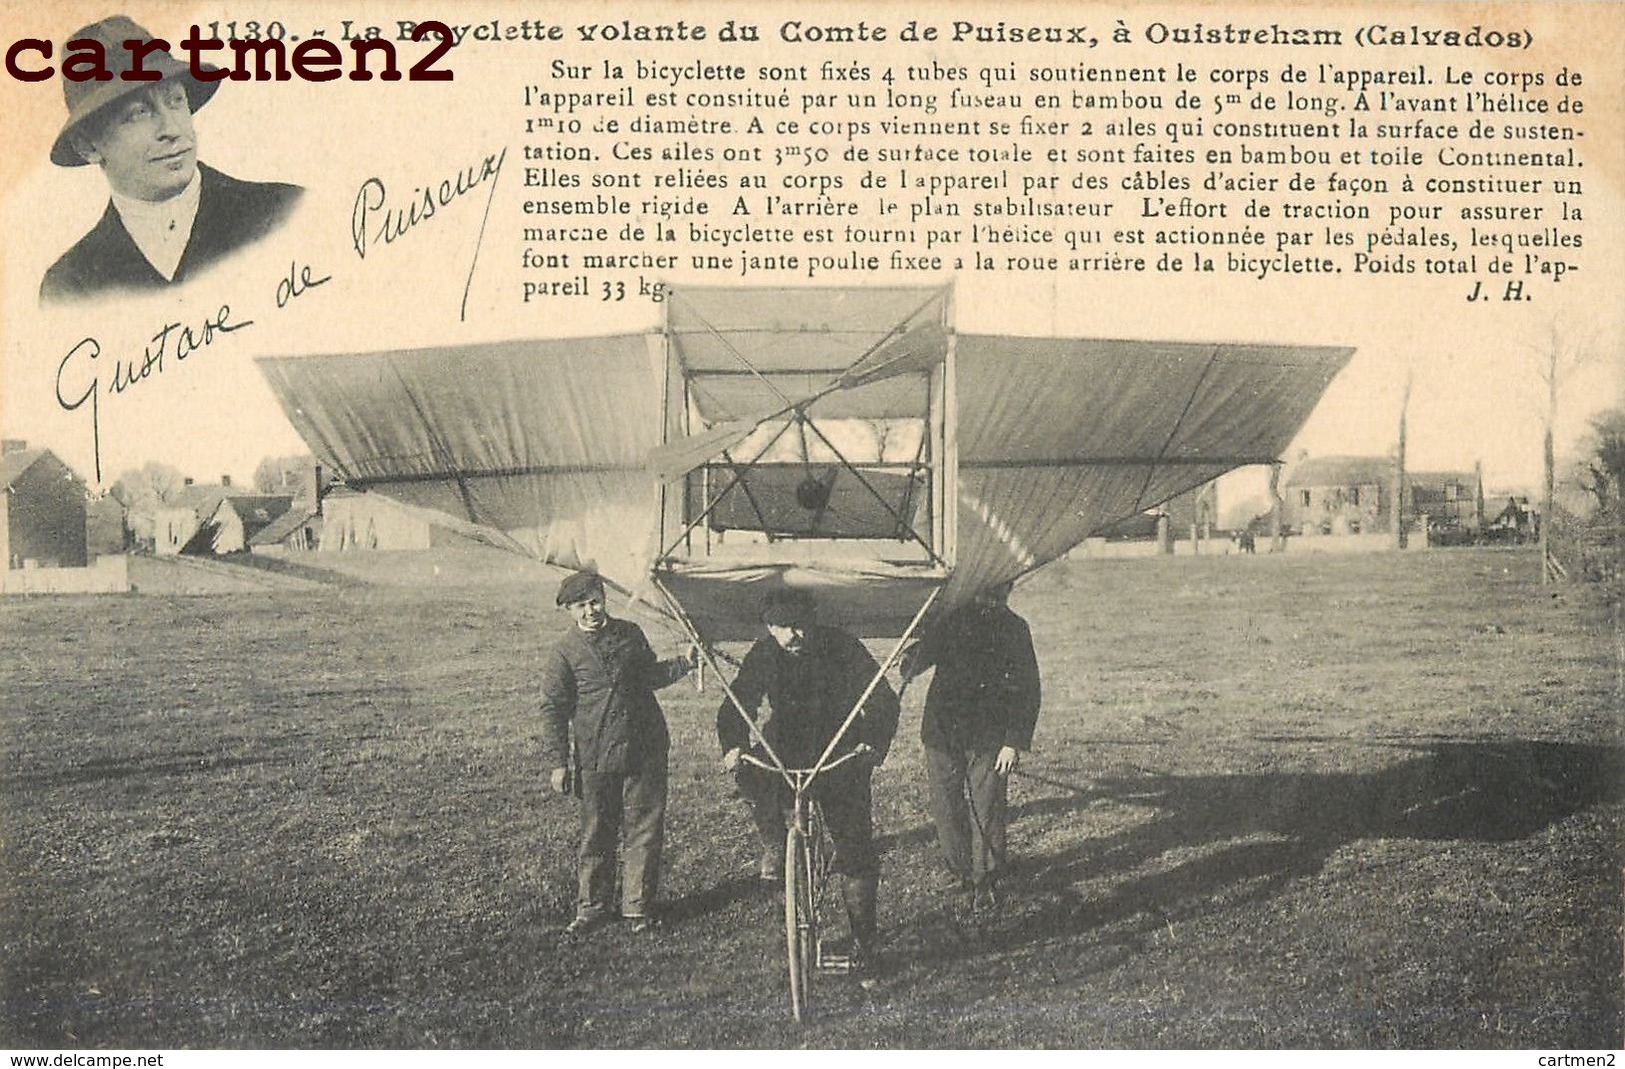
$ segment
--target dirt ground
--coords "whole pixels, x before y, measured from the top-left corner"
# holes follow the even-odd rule
[[[830,976],[810,1024],[789,1021],[777,904],[752,887],[749,823],[718,769],[712,722],[721,691],[680,684],[662,695],[674,735],[663,928],[642,936],[614,926],[577,945],[560,938],[573,895],[573,804],[547,794],[539,752],[534,681],[541,653],[564,622],[551,605],[553,574],[499,555],[394,564],[382,573],[231,595],[5,599],[0,613],[0,1047],[601,1047],[1614,1048],[1622,1044],[1621,888],[1625,659],[1617,605],[1594,587],[1540,588],[1533,550],[1464,549],[1345,557],[1306,555],[1067,562],[1043,570],[1012,601],[1034,627],[1046,693],[1035,751],[1012,787],[1015,882],[1002,915],[969,919],[941,896],[917,733],[923,686],[909,690],[897,746],[876,779],[886,957],[872,991]],[[656,647],[675,651],[677,636],[650,623]]]

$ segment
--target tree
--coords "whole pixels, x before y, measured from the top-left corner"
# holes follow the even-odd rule
[[[1590,346],[1566,338],[1554,324],[1545,343],[1536,348],[1538,376],[1546,391],[1543,443],[1543,487],[1539,536],[1541,552],[1543,583],[1551,582],[1559,569],[1551,554],[1549,534],[1556,511],[1556,479],[1555,434],[1560,393],[1572,374],[1591,360],[1595,352]]]
[[[317,499],[317,478],[320,473],[323,491],[331,482],[331,478],[318,464],[314,456],[306,454],[293,456],[267,457],[259,462],[254,475],[254,485],[257,492],[269,495],[292,495],[296,501],[315,506]]]
[[[1392,535],[1394,548],[1402,550],[1408,548],[1408,537],[1407,524],[1409,520],[1410,502],[1406,463],[1408,408],[1414,380],[1414,370],[1408,370],[1403,389],[1399,417],[1397,439],[1394,454]],[[1425,542],[1426,531],[1422,534]]]
[[[126,523],[137,544],[149,546],[154,542],[157,510],[176,500],[185,489],[186,481],[178,469],[156,462],[149,462],[140,468],[128,470],[117,479],[110,489],[110,493],[126,509]]]
[[[1589,430],[1582,444],[1582,455],[1579,461],[1579,486],[1594,499],[1597,515],[1606,523],[1625,524],[1625,405],[1597,413],[1589,421]]]

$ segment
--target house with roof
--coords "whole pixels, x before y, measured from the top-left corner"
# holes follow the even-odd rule
[[[1427,472],[1418,471],[1406,474],[1410,493],[1410,513],[1427,516],[1430,527],[1447,526],[1476,532],[1483,524],[1485,507],[1481,479],[1476,471],[1449,471]]]
[[[1289,470],[1281,485],[1283,522],[1288,530],[1308,536],[1372,532],[1389,529],[1393,512],[1394,465],[1390,459],[1381,457],[1329,456],[1307,458]]]
[[[1289,530],[1306,536],[1387,532],[1393,529],[1395,468],[1392,458],[1364,456],[1308,457],[1289,470],[1282,484],[1283,520]],[[1407,471],[1408,516],[1426,517],[1430,530],[1447,527],[1476,531],[1483,521],[1483,501],[1480,477],[1476,471]]]
[[[184,487],[170,500],[159,506],[154,512],[154,554],[161,556],[180,554],[191,541],[206,518],[211,516],[230,487],[229,477],[224,477],[222,484],[197,484],[188,478]]]
[[[436,521],[445,518],[430,510],[409,506],[384,495],[357,491],[342,487],[325,494],[321,502],[322,524],[319,547],[323,552],[364,550],[422,550],[441,545],[459,543],[465,540]]]
[[[6,441],[0,455],[0,550],[7,570],[41,568],[82,568],[88,564],[87,542],[86,492],[85,481],[48,449],[29,449],[24,441]]]
[[[248,538],[249,549],[253,552],[273,552],[283,551],[296,552],[313,551],[319,549],[323,522],[319,509],[301,505],[296,499],[294,504],[278,518]]]
[[[247,548],[249,538],[287,511],[293,500],[292,495],[260,494],[253,490],[233,487],[230,476],[222,476],[219,484],[198,484],[189,480],[175,497],[154,511],[154,552],[160,556],[184,553],[196,555],[236,552]]]
[[[1539,538],[1539,514],[1529,495],[1515,492],[1494,493],[1486,495],[1486,509],[1481,533],[1483,540],[1494,543],[1524,544]]]
[[[229,494],[221,497],[215,508],[199,525],[192,537],[182,549],[183,553],[195,555],[221,554],[246,551],[255,535],[289,512],[294,498],[285,495]]]

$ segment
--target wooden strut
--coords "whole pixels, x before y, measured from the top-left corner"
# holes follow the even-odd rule
[[[777,771],[783,776],[787,784],[793,785],[786,765],[778,756],[755,722],[746,712],[716,661],[713,651],[700,635],[692,620],[683,609],[680,602],[657,577],[651,580],[667,601],[668,607],[700,652],[702,657],[715,673],[728,701],[744,720],[750,733],[768,755]]]
[[[863,487],[882,507],[897,525],[898,529],[904,530],[913,540],[922,546],[934,564],[942,565],[943,561],[934,548],[923,538],[907,522],[863,475],[840,451],[818,427],[807,420],[804,413],[798,411],[798,415],[803,425],[809,427],[818,438],[833,452],[841,466],[851,473]]]
[[[836,732],[815,764],[804,784],[808,788],[823,769],[836,748],[885,674],[897,660],[905,643],[909,640],[920,623],[941,592],[944,586],[938,586],[933,588],[928,596],[875,674],[848,714],[840,729]]]
[[[915,540],[921,543],[934,560],[941,561],[936,553],[900,516],[808,418],[806,410],[830,393],[863,385],[862,379],[870,378],[902,356],[883,362],[855,382],[848,380],[852,370],[894,338],[906,334],[909,323],[934,302],[942,298],[945,288],[936,291],[872,344],[838,376],[811,396],[794,403],[759,370],[712,324],[687,301],[683,301],[710,335],[714,336],[747,371],[778,397],[784,407],[757,420],[757,425],[789,415],[799,427],[803,438],[803,461],[809,462],[804,434],[809,427],[834,451],[841,466],[849,470]],[[671,550],[697,526],[744,477],[730,459],[735,479],[702,514],[689,524],[672,544]],[[759,461],[790,425],[788,422],[746,466],[747,470]],[[685,373],[685,379],[693,378]]]
[[[700,526],[721,503],[735,487],[742,483],[746,472],[757,463],[788,429],[788,423],[776,432],[753,458],[741,468],[736,465],[731,469],[733,479],[695,518],[688,522],[674,540],[662,551],[661,558],[669,557],[677,547],[690,533]]]

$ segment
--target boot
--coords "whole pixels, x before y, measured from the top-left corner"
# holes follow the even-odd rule
[[[784,879],[784,846],[778,842],[763,847],[758,866],[758,881],[767,890],[782,890]]]
[[[862,977],[868,975],[873,963],[873,956],[877,935],[876,903],[879,877],[845,875],[842,879],[842,895],[852,935],[851,959],[853,972]]]

